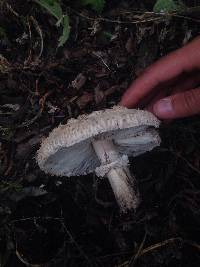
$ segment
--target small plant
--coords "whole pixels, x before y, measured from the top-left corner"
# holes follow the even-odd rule
[[[5,181],[1,181],[0,184],[0,194],[8,194],[6,193],[10,194],[16,192],[21,192],[23,188],[22,185],[16,182]]]
[[[66,14],[64,14],[62,9],[61,5],[58,0],[35,0],[36,4],[37,3],[44,8],[53,16],[57,19],[56,27],[60,27],[61,25],[62,29],[62,34],[59,39],[58,42],[58,47],[60,47],[64,45],[68,39],[70,34],[69,16]],[[105,0],[79,0],[78,2],[80,6],[89,6],[98,13],[101,13],[103,10],[105,4]]]
[[[57,0],[35,0],[36,2],[37,3],[47,10],[50,14],[54,16],[57,20],[56,26],[58,27],[62,26],[63,30],[62,29],[62,34],[59,39],[58,42],[58,47],[59,47],[63,46],[68,39],[69,37],[70,32],[69,17],[67,14],[63,14],[62,8],[60,4]]]
[[[9,73],[9,72],[11,68],[10,64],[6,58],[1,54],[0,55],[0,73]],[[0,134],[2,129],[2,128],[0,125]]]
[[[105,0],[80,0],[80,4],[84,6],[88,6],[86,5],[92,6],[90,7],[99,13],[101,13],[102,12],[105,5]]]
[[[183,11],[185,8],[185,6],[181,0],[175,1],[177,0],[157,0],[154,6],[153,11],[157,13],[168,13],[176,11]]]
[[[6,37],[6,34],[4,28],[3,29],[0,25],[0,38]]]

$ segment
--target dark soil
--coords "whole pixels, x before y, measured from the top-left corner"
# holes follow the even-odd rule
[[[93,10],[80,8],[75,2],[63,1],[63,10],[67,11],[70,18],[71,32],[68,42],[62,48],[56,49],[61,31],[55,26],[55,19],[33,1],[8,1],[2,0],[0,6],[0,163],[0,267],[34,266],[61,266],[80,267],[84,266],[123,267],[133,266],[142,267],[172,266],[195,267],[200,266],[200,116],[175,121],[169,124],[162,124],[160,131],[162,143],[159,148],[131,160],[131,167],[137,178],[142,198],[142,202],[136,213],[120,214],[109,184],[106,180],[97,180],[96,176],[90,175],[81,177],[63,178],[47,176],[41,171],[35,161],[35,155],[41,141],[52,129],[61,123],[66,123],[68,119],[95,110],[111,107],[118,102],[131,81],[137,77],[144,68],[162,56],[178,48],[199,34],[200,14],[196,11],[180,16],[160,16],[143,12],[152,11],[153,1],[108,1],[100,20]],[[200,5],[197,1],[188,1],[189,6]]]

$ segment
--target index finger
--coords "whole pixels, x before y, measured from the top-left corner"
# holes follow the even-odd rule
[[[121,99],[120,104],[129,108],[133,107],[137,104],[156,87],[163,83],[164,83],[176,77],[185,72],[189,72],[197,68],[200,68],[200,37],[196,37],[193,41],[181,48],[171,53],[157,61],[147,68],[141,76],[133,82],[124,94]]]

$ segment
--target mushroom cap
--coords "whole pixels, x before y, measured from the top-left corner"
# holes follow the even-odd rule
[[[88,115],[81,115],[76,119],[70,119],[66,125],[61,125],[53,130],[46,139],[44,139],[38,151],[37,150],[36,160],[39,166],[44,172],[52,175],[65,176],[73,176],[84,175],[95,171],[101,164],[93,148],[92,143],[95,139],[106,138],[112,140],[115,145],[118,152],[122,155],[136,156],[150,150],[159,145],[161,141],[158,133],[156,129],[160,126],[160,121],[151,113],[147,111],[134,109],[130,109],[120,106],[115,106],[112,108],[99,111],[95,111]]]

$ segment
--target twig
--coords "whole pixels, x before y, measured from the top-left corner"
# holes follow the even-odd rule
[[[13,220],[9,223],[13,224],[19,222],[21,222],[31,220],[35,221],[36,220],[51,220],[62,221],[63,219],[59,217],[52,217],[48,216],[42,217],[37,216],[39,217],[31,217],[23,218],[15,220]]]
[[[8,175],[12,169],[13,165],[13,161],[11,159],[8,166],[9,167],[5,170],[4,175],[4,176],[8,176]]]
[[[31,26],[29,20],[28,20],[27,24],[28,22],[28,28],[29,34],[30,44],[32,41],[31,42],[32,38]],[[25,62],[29,62],[31,58],[32,54],[32,51],[30,46],[29,50],[28,59],[25,60]]]
[[[94,55],[98,58],[99,58],[109,71],[111,71],[110,67],[108,65],[103,58],[99,55],[97,54],[99,53],[92,52],[93,56]]]
[[[21,128],[29,126],[35,122],[41,115],[43,112],[45,104],[45,102],[48,96],[52,94],[53,92],[54,91],[49,91],[51,92],[48,92],[41,98],[39,102],[41,107],[38,113],[30,120],[25,122],[20,125],[17,126],[17,128]]]
[[[29,267],[41,267],[45,265],[39,264],[32,264],[30,263],[26,260],[25,260],[18,250],[18,246],[16,241],[15,246],[16,246],[15,253],[18,259],[25,265]]]
[[[174,14],[170,15],[173,17],[180,18],[188,20],[195,22],[200,23],[200,20],[194,19],[190,17],[182,15]]]
[[[162,20],[162,18],[160,17],[147,19],[141,20],[132,21],[128,21],[114,20],[103,17],[101,17],[93,18],[86,15],[84,15],[72,9],[71,10],[79,16],[88,20],[93,21],[103,21],[111,23],[126,24],[135,24],[151,22]]]
[[[141,251],[140,252],[137,257],[138,258],[145,254],[153,251],[157,249],[167,245],[176,241],[180,241],[183,242],[182,238],[178,237],[174,237],[176,238],[171,238],[161,242],[157,243],[146,248]],[[129,261],[127,261],[117,267],[129,267],[130,265],[129,266]]]
[[[144,244],[146,240],[147,233],[146,231],[143,239],[138,249],[138,250],[134,256],[135,257],[131,257],[133,258],[129,261],[128,265],[129,267],[133,267],[135,264],[136,260],[140,257]]]
[[[21,222],[29,220],[35,221],[38,220],[56,220],[60,222],[61,222],[63,228],[69,237],[76,247],[80,253],[80,254],[84,256],[84,257],[87,261],[89,265],[89,266],[94,267],[94,265],[78,244],[71,233],[67,228],[64,222],[63,218],[56,218],[47,216],[45,217],[29,217],[16,220],[13,220],[9,223],[12,224],[13,224],[17,222]],[[26,261],[24,259],[20,254],[18,251],[17,247],[17,243],[16,245],[16,254],[19,259],[25,264],[28,266],[38,267],[41,265],[31,265]]]
[[[146,12],[141,12],[137,11],[137,13],[141,13],[145,15],[154,15],[158,17],[138,20],[132,21],[130,21],[114,20],[103,17],[99,17],[93,18],[86,15],[84,15],[71,8],[69,9],[79,16],[91,21],[102,21],[111,23],[124,24],[141,24],[150,22],[161,21],[164,19],[171,17],[175,17],[189,20],[195,22],[200,23],[200,20],[194,19],[190,17],[182,15],[180,15],[176,12],[170,13],[164,13]]]
[[[38,23],[34,17],[32,16],[30,16],[30,20],[32,21],[34,26],[40,37],[40,40],[41,42],[39,55],[37,56],[37,60],[41,57],[43,50],[44,46],[43,35],[42,31]]]
[[[63,221],[63,227],[65,230],[67,234],[70,238],[80,253],[85,258],[89,265],[89,266],[94,267],[94,263],[91,262],[91,261],[82,249],[78,244],[70,232],[67,228],[65,224],[64,223]]]
[[[6,2],[6,6],[9,11],[17,17],[20,18],[20,16],[12,7],[12,6],[7,3]]]
[[[161,242],[157,243],[146,248],[141,251],[140,256],[141,256],[154,250],[162,247],[167,245],[171,243],[173,243],[177,241],[183,242],[183,239],[179,237],[174,237],[176,238],[171,238]]]
[[[196,242],[189,240],[184,240],[184,244],[185,243],[199,250],[200,253],[200,244],[197,244]]]
[[[43,217],[28,217],[30,218],[25,218],[17,220],[13,220],[11,223],[13,224],[14,223],[29,220],[34,220],[32,221],[45,219],[48,220],[57,220],[61,222],[63,228],[69,237],[76,247],[80,253],[80,254],[84,256],[84,257],[87,261],[89,265],[89,266],[94,267],[94,265],[78,244],[64,223],[63,218],[44,217]],[[42,265],[39,264],[35,265],[33,263],[33,265],[27,262],[20,254],[17,247],[17,242],[16,245],[16,254],[19,259],[25,264],[28,266],[38,267]]]
[[[194,171],[198,174],[200,175],[200,170],[191,164],[186,158],[172,150],[163,148],[158,151],[163,152],[169,152],[171,153],[182,160]]]

